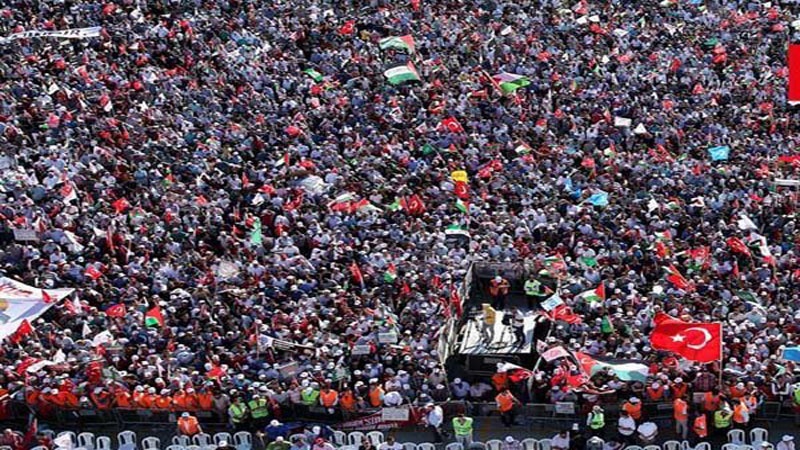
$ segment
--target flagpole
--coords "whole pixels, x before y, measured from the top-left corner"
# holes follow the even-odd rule
[[[718,387],[720,392],[722,392],[723,383],[722,379],[723,373],[723,361],[724,361],[722,337],[723,337],[723,326],[720,322],[720,351],[719,370]]]

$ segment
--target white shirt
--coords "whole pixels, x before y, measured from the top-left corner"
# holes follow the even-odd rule
[[[385,442],[378,446],[379,450],[402,450],[403,447],[400,443],[396,442],[392,444],[387,443],[389,442]]]
[[[569,449],[570,443],[570,438],[568,432],[566,437],[561,437],[561,434],[556,434],[551,440],[551,447],[555,448],[564,449]]]
[[[625,436],[630,436],[636,431],[636,427],[635,420],[629,416],[627,417],[620,417],[618,423],[618,429],[619,433]]]
[[[385,394],[384,398],[384,402],[385,406],[397,406],[401,404],[403,400],[402,395],[397,391],[392,391]]]
[[[437,427],[441,426],[443,421],[443,409],[439,406],[434,406],[432,410],[427,414],[427,420],[428,424],[432,426]]]
[[[782,441],[777,444],[776,449],[777,450],[795,450],[796,448],[794,442],[792,441],[786,442]]]

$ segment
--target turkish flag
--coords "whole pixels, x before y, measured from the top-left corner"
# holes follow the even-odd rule
[[[651,335],[651,345],[654,349],[671,351],[689,360],[704,363],[720,360],[722,356],[722,323],[690,323],[681,321],[663,313],[658,313],[654,319],[656,325]]]
[[[750,251],[744,243],[739,238],[733,237],[729,237],[726,242],[729,247],[735,252],[745,255],[749,257],[751,255]]]
[[[790,44],[788,54],[788,64],[789,70],[787,95],[788,94],[788,102],[800,102],[800,45],[796,44]]]

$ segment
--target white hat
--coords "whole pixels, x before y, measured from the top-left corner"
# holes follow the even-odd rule
[[[459,378],[455,378],[454,381],[455,384],[459,384],[463,381]]]
[[[180,416],[186,418],[190,416],[191,415],[187,412],[183,412]]]
[[[795,438],[794,437],[790,435],[783,435],[782,440],[782,441],[786,442],[791,441]]]
[[[270,426],[276,427],[281,425],[281,424],[278,420],[274,420],[274,419],[270,422]]]
[[[631,397],[629,400],[630,403],[638,403],[639,401],[640,400],[636,397]]]
[[[279,436],[276,438],[276,442],[283,442],[284,440],[283,436]]]
[[[515,440],[514,439],[512,436],[507,436],[505,439],[506,442],[511,443]]]

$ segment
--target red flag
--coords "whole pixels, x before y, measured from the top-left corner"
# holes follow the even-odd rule
[[[85,272],[85,275],[93,279],[94,280],[96,280],[102,276],[102,273],[93,266],[91,265],[89,266],[88,266]]]
[[[651,345],[654,349],[671,351],[689,360],[706,363],[722,359],[722,323],[688,323],[671,317],[663,313],[658,313],[654,319],[656,325],[651,335]]]
[[[46,303],[52,303],[53,301],[52,297],[44,290],[41,290],[42,294],[42,300]]]
[[[677,287],[679,289],[686,291],[693,291],[694,287],[680,272],[673,264],[664,269],[666,269],[668,273],[667,280]]]
[[[738,238],[734,237],[730,237],[726,241],[728,245],[734,252],[743,254],[749,257],[751,255],[750,251],[744,243]]]
[[[788,94],[788,101],[793,102],[800,102],[800,44],[790,44],[788,52],[789,81]]]
[[[33,333],[33,329],[27,319],[23,319],[20,325],[15,332],[9,339],[12,343],[17,344],[22,341],[25,337]]]
[[[119,214],[123,213],[126,209],[130,208],[130,204],[129,203],[125,198],[120,198],[113,202],[112,205],[115,210],[117,214]]]
[[[108,317],[119,318],[123,318],[126,314],[126,308],[124,304],[115,304],[108,307],[105,312]]]
[[[573,324],[582,323],[582,318],[578,315],[573,312],[572,308],[564,304],[560,304],[562,305],[557,306],[554,310],[550,312],[548,317],[553,321],[563,321],[569,324]]]
[[[363,286],[364,282],[363,276],[359,267],[357,263],[355,261],[350,265],[349,269],[351,273],[353,280],[357,283]]]
[[[353,33],[355,28],[355,20],[349,20],[339,28],[339,33],[343,35],[349,35]]]
[[[464,129],[458,121],[458,120],[451,116],[442,120],[438,128],[441,129],[445,129],[451,133],[463,133]]]
[[[462,303],[458,292],[455,287],[451,285],[450,294],[450,301],[451,305],[455,308],[457,317],[462,316],[463,312]]]
[[[459,198],[463,200],[468,200],[470,196],[469,193],[469,187],[467,183],[462,181],[455,181],[454,194]]]

